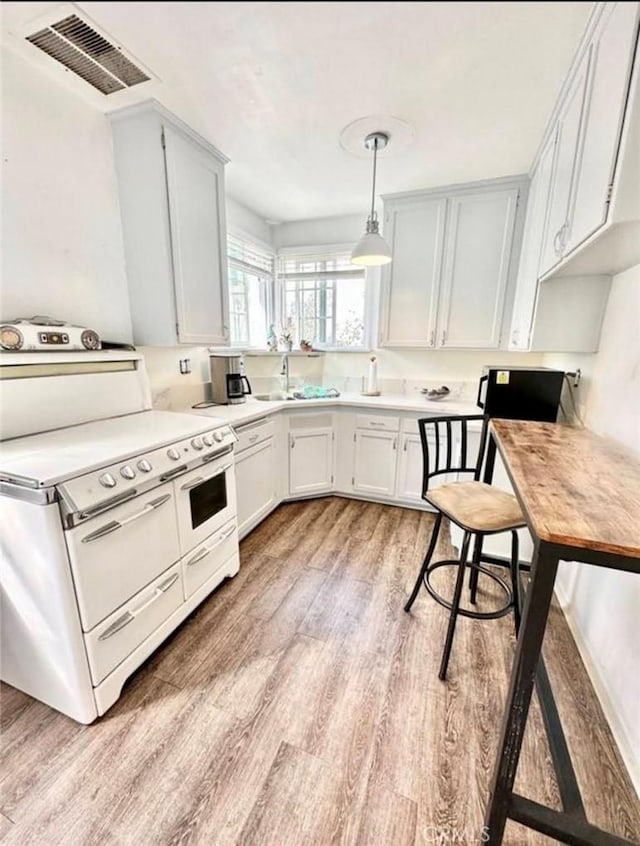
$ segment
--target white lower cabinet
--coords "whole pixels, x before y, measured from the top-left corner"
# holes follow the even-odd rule
[[[391,496],[395,495],[398,432],[356,431],[354,441],[354,461],[353,490],[376,495]]]
[[[276,467],[274,441],[272,437],[267,440],[250,447],[236,457],[235,468],[238,497],[237,506],[238,530],[241,538],[276,506]]]
[[[403,434],[401,440],[402,444],[398,459],[398,466],[396,490],[396,497],[400,500],[410,502],[422,502],[423,461],[421,440],[418,434]]]
[[[334,478],[333,463],[333,453],[334,433],[333,426],[324,428],[302,428],[290,430],[289,435],[289,495],[307,495],[332,491]]]

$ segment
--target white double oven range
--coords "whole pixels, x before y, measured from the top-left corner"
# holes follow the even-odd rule
[[[229,426],[199,416],[153,410],[143,358],[135,352],[106,352],[68,354],[4,354],[0,360],[0,377],[3,439],[0,450],[0,525],[2,536],[1,679],[83,723],[91,723],[118,699],[124,682],[210,592],[239,568],[233,445],[237,438]]]

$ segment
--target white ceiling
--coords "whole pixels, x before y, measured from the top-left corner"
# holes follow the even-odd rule
[[[496,2],[492,3],[402,2],[212,2],[206,3],[84,2],[77,5],[99,27],[160,78],[126,94],[129,100],[155,96],[232,159],[227,169],[227,192],[269,220],[285,221],[367,211],[372,162],[344,151],[338,139],[344,126],[367,115],[391,115],[410,123],[416,132],[413,144],[394,153],[393,144],[380,156],[378,187],[381,194],[524,172],[530,166],[546,122],[592,6],[589,2]],[[9,41],[26,24],[61,5],[57,3],[2,3],[4,39]],[[106,111],[123,103],[119,94],[104,97],[80,82],[93,102]],[[42,55],[49,72],[68,85],[70,76]],[[22,40],[23,56],[40,52]]]

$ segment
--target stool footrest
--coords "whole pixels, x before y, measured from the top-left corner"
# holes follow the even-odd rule
[[[499,585],[506,597],[506,604],[494,611],[474,611],[458,607],[457,613],[468,618],[481,620],[498,619],[509,613],[513,606],[513,592],[505,580],[482,565],[471,562],[465,565],[485,575]],[[429,594],[442,606],[451,611],[452,603],[439,594],[430,582],[430,578],[433,572],[443,567],[450,566],[460,567],[460,561],[452,559],[447,559],[429,565],[423,574],[423,583]]]

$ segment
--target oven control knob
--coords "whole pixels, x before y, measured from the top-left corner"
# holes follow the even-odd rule
[[[137,462],[137,466],[140,471],[146,473],[150,472],[152,470],[152,466],[147,459],[142,459]]]
[[[192,439],[191,444],[194,449],[198,450],[202,450],[203,448],[203,442],[201,438],[199,437],[195,437],[197,438]]]
[[[169,448],[167,452],[167,456],[172,460],[176,461],[180,459],[180,454],[178,450],[177,449],[172,447],[173,448]]]
[[[215,430],[213,434],[214,439],[218,442],[222,442],[224,438],[223,432],[219,430]]]
[[[101,485],[107,488],[111,488],[115,487],[117,483],[116,480],[112,474],[107,472],[103,474],[99,477],[99,481]]]
[[[120,473],[122,477],[128,480],[132,480],[136,477],[136,473],[134,469],[129,465],[125,465],[120,469]]]
[[[203,439],[204,443],[207,447],[211,447],[213,444],[213,439],[211,434],[207,434],[203,436]]]

